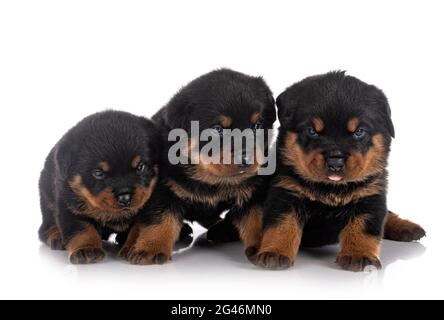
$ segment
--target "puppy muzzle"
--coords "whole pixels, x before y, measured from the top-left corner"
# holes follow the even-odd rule
[[[129,207],[131,205],[132,201],[132,190],[128,188],[127,189],[123,189],[119,191],[116,195],[118,205],[123,208]]]

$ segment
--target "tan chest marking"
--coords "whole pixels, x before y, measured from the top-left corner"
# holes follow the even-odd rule
[[[274,184],[275,187],[279,187],[284,189],[288,191],[297,197],[302,198],[306,198],[312,201],[318,201],[330,206],[343,206],[347,204],[365,197],[380,194],[383,192],[384,188],[380,181],[376,180],[376,181],[363,188],[358,189],[352,192],[348,193],[344,195],[328,194],[320,196],[303,187],[290,177],[285,176],[283,177],[279,177]]]
[[[220,187],[220,190],[217,192],[209,194],[191,192],[180,185],[173,180],[168,179],[166,183],[171,190],[180,198],[186,201],[196,202],[204,204],[211,206],[216,206],[222,202],[229,201],[234,201],[237,206],[242,206],[251,199],[252,195],[255,190],[255,188],[246,184],[245,185],[233,186]]]

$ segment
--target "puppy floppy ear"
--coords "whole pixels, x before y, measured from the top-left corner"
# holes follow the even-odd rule
[[[59,143],[54,150],[54,154],[53,155],[57,174],[64,180],[67,180],[69,177],[69,172],[72,165],[72,150],[66,142],[65,143],[59,142]]]
[[[286,91],[277,96],[276,103],[278,111],[278,117],[281,124],[281,125],[285,126],[291,119],[291,114],[289,110],[288,109],[288,100]]]
[[[276,121],[276,114],[275,101],[272,93],[267,93],[267,101],[266,105],[263,110],[263,115],[271,125]]]
[[[389,105],[387,101],[386,106],[386,115],[387,113],[386,121],[386,125],[388,130],[390,134],[394,139],[395,136],[395,131],[393,123],[391,117],[391,110]]]
[[[167,108],[166,117],[166,121],[167,125],[170,129],[181,128],[189,131],[191,127],[190,115],[191,115],[195,108],[195,104],[191,102],[185,101],[181,101],[178,103],[174,102]]]
[[[376,101],[379,106],[383,119],[383,123],[386,129],[393,138],[395,137],[395,131],[393,123],[391,117],[391,111],[389,103],[387,98],[385,94],[379,89],[377,89],[378,92],[377,97],[377,101]]]
[[[146,131],[146,133],[149,138],[147,140],[148,145],[151,150],[153,157],[158,159],[162,153],[162,149],[163,145],[162,141],[168,136],[168,130],[163,125],[156,123],[151,120],[144,117],[139,118],[142,123],[143,127]]]

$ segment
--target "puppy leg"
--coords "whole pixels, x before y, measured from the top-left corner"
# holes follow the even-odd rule
[[[170,260],[171,260],[174,244],[178,240],[181,230],[181,223],[176,216],[168,212],[164,212],[161,216],[160,222],[156,224],[146,224],[138,223],[133,226],[128,237],[127,242],[121,250],[119,255],[126,258],[130,263],[140,265],[163,264]]]
[[[408,220],[402,219],[397,215],[389,211],[384,227],[384,239],[396,241],[409,242],[418,240],[425,236],[426,234],[425,230],[419,225],[412,222]]]
[[[381,265],[379,258],[380,254],[380,237],[369,234],[366,230],[366,228],[368,221],[365,215],[362,215],[351,218],[351,219],[341,232],[339,238],[340,239],[341,251],[337,257],[336,261],[343,269],[357,272],[362,271],[368,266],[374,266],[379,269]]]
[[[140,232],[140,227],[138,224],[134,224],[130,229],[128,233],[124,239],[120,239],[120,240],[125,242],[118,244],[122,245],[121,249],[119,251],[118,256],[124,259],[127,259],[130,252],[135,245],[139,236]]]
[[[263,222],[263,208],[258,206],[252,206],[246,213],[242,215],[241,219],[235,223],[238,230],[236,234],[242,241],[246,249],[245,252],[246,256],[251,260],[256,254],[258,250],[261,243],[262,238]]]
[[[258,252],[254,257],[250,259],[256,265],[269,269],[286,269],[293,265],[301,242],[303,226],[294,211],[291,211],[284,214],[281,214],[274,223],[266,225],[263,232],[263,238]]]
[[[57,202],[57,222],[64,246],[68,252],[70,262],[74,264],[83,264],[96,263],[104,259],[105,254],[102,248],[102,237],[96,227],[85,219],[76,215],[68,208],[64,197],[60,196]]]
[[[48,230],[44,232],[46,240],[47,245],[53,250],[65,250],[65,248],[63,244],[61,233],[58,227],[54,224]]]
[[[42,225],[39,230],[39,236],[42,242],[46,243],[52,250],[63,250],[65,249],[63,243],[61,233],[59,229],[55,223],[48,225],[50,226],[43,224]]]
[[[47,197],[42,195],[40,201],[40,205],[42,213],[42,219],[43,219],[41,227],[39,229],[39,237],[41,241],[45,243],[53,250],[64,250],[64,248],[61,233],[59,229],[56,224],[54,216],[55,206],[53,202],[47,200]]]
[[[69,253],[69,259],[71,263],[76,264],[87,264],[100,262],[106,256],[102,248],[102,237],[98,232],[95,227],[88,223],[84,223],[83,229],[78,231],[71,237],[67,243],[66,247]]]

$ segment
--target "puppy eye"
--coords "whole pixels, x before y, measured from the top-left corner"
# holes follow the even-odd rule
[[[313,127],[309,127],[308,126],[307,131],[308,136],[309,136],[313,138],[318,137],[319,134],[316,131]]]
[[[144,174],[146,170],[146,164],[142,162],[138,165],[138,166],[136,170],[137,174],[140,175]]]
[[[105,174],[102,170],[98,169],[94,169],[96,170],[93,170],[92,174],[95,179],[99,180],[103,180],[105,178]]]
[[[366,134],[367,133],[366,130],[360,127],[360,128],[357,129],[353,134],[353,138],[359,140],[357,139],[362,139]]]
[[[263,127],[263,120],[258,120],[253,126],[253,130],[255,130],[262,129]]]
[[[216,130],[218,134],[222,136],[223,134],[224,127],[223,129],[223,127],[219,125],[216,125],[211,128],[215,130]]]

